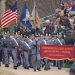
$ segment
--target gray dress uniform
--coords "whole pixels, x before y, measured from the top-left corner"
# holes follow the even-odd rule
[[[59,39],[61,38],[57,38],[54,40],[54,44],[57,45],[65,45],[65,40],[63,38]]]
[[[15,70],[16,68],[17,70],[18,61],[17,50],[18,44],[14,36],[10,36],[11,40],[11,51],[13,59],[14,66],[13,64]]]
[[[33,63],[32,58],[32,54],[31,54],[33,41],[30,37],[29,39],[28,37],[27,42],[31,49],[29,51],[29,61],[31,69],[33,67],[32,64],[33,64],[32,61]]]
[[[56,38],[54,42],[56,46],[57,45],[65,45],[65,42],[63,38]],[[58,69],[61,69],[63,65],[63,60],[59,60],[58,59],[57,64]]]
[[[29,69],[30,64],[29,63],[29,51],[30,47],[26,41],[22,41],[22,46],[21,46],[23,54],[23,64],[24,68]]]
[[[41,66],[40,53],[40,48],[39,50],[41,42],[40,40],[36,41],[35,38],[33,41],[31,54],[32,54],[33,67],[34,71],[39,70],[40,71]]]
[[[44,70],[49,70],[50,68],[50,64],[49,60],[45,58],[44,60],[45,64],[45,66]],[[44,39],[42,40],[42,44],[48,45],[52,44],[51,40],[46,39],[48,40]]]
[[[9,68],[9,56],[10,44],[10,40],[9,36],[5,36],[5,38],[4,36],[2,40],[3,52],[3,62],[7,68],[8,66]]]
[[[18,62],[18,66],[19,66],[23,63],[22,56],[22,48],[21,50],[22,43],[19,37],[15,38],[18,44],[19,45],[17,50]]]

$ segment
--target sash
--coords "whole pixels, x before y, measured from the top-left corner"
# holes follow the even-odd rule
[[[23,41],[29,49],[30,49],[30,47],[27,42]]]
[[[15,42],[17,45],[18,47],[19,45],[16,40],[12,35],[10,38],[15,41]]]
[[[44,40],[45,46],[47,44],[46,40]]]
[[[34,42],[31,40],[30,38],[30,42]]]
[[[62,45],[63,45],[59,38],[57,38],[57,39],[61,46]]]

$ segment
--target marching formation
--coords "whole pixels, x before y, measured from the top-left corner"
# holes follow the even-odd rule
[[[53,19],[53,20],[49,21],[51,20],[47,18],[45,19],[46,21],[42,24],[44,25],[36,24],[38,25],[34,24],[33,26],[29,26],[31,25],[29,21],[29,18],[27,18],[27,21],[23,21],[26,20],[24,16],[25,11],[26,13],[27,8],[25,5],[25,10],[23,9],[24,10],[23,15],[20,20],[22,21],[20,22],[27,26],[26,27],[24,30],[18,22],[16,26],[15,26],[12,34],[7,32],[8,31],[2,32],[0,34],[0,67],[2,63],[3,65],[4,63],[5,67],[9,67],[11,62],[10,60],[12,59],[13,60],[12,64],[13,62],[13,68],[16,69],[20,66],[23,66],[24,69],[28,69],[32,68],[35,72],[36,70],[41,71],[41,68],[45,68],[43,69],[46,70],[46,71],[51,69],[51,65],[56,66],[59,68],[57,69],[62,69],[63,65],[63,63],[68,62],[70,61],[58,60],[50,60],[46,58],[44,58],[42,59],[40,55],[41,54],[40,47],[42,45],[73,45],[74,47],[75,43],[75,38],[72,37],[75,36],[75,2],[74,2],[71,7],[72,8],[66,7],[65,8],[65,4],[62,4],[60,8],[57,8],[54,14]],[[0,27],[4,26],[4,30],[8,29],[8,27],[6,27],[11,20],[9,22],[7,19],[10,19],[10,17],[6,19],[6,21],[5,22],[4,16],[2,21],[1,19],[1,23],[5,24]],[[17,9],[13,10],[11,11],[17,11],[15,10]],[[7,14],[6,12],[5,16],[5,18]],[[10,31],[12,30],[11,28]],[[15,18],[16,20],[16,17]],[[12,19],[13,21],[13,18]],[[73,61],[72,62],[73,64]]]
[[[9,67],[10,63],[10,59],[12,58],[13,62],[13,68],[16,69],[21,65],[26,69],[33,68],[35,72],[37,70],[41,71],[41,68],[44,68],[44,70],[48,70],[52,67],[50,66],[52,61],[54,63],[56,62],[51,60],[45,59],[41,59],[40,54],[40,45],[44,44],[47,45],[64,45],[66,44],[65,40],[66,41],[61,33],[58,35],[49,35],[51,34],[47,35],[49,34],[43,35],[36,35],[34,36],[33,34],[28,36],[23,35],[18,32],[17,32],[12,35],[9,34],[5,32],[3,35],[0,35],[0,63],[2,60],[2,63],[6,66],[4,67]],[[57,63],[58,69],[61,69],[63,65],[63,60],[59,60],[59,62],[57,59]]]

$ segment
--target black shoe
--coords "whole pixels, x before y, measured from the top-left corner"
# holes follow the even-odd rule
[[[60,70],[63,68],[58,68]]]
[[[29,69],[29,67],[25,68],[28,69]]]
[[[44,68],[44,70],[48,71],[47,70],[49,69]]]
[[[47,69],[50,70],[50,68]]]
[[[17,69],[17,66],[14,66],[14,69]]]
[[[42,67],[44,67],[44,64],[42,64]]]
[[[28,67],[33,68],[33,66],[31,65]]]
[[[41,71],[41,69],[39,68],[36,70]]]
[[[7,64],[5,64],[5,67],[9,67],[9,65]]]
[[[18,63],[17,67],[18,67],[22,64]]]
[[[36,72],[36,69],[34,69],[34,72]]]
[[[25,66],[24,69],[27,69]]]

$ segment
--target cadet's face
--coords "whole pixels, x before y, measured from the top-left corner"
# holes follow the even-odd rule
[[[16,38],[19,36],[16,34],[15,37]]]
[[[50,39],[53,37],[49,36],[49,40]]]
[[[24,38],[23,36],[23,40],[26,40],[25,36]]]
[[[52,37],[52,39],[56,39],[58,37],[53,36],[55,37]]]
[[[29,36],[29,39],[33,39],[32,35],[30,38]]]
[[[35,40],[38,41],[39,39],[39,37],[35,37]]]
[[[30,38],[25,38],[26,41],[30,40],[28,39]]]
[[[59,38],[62,38],[62,35],[59,35]]]
[[[20,34],[19,36],[20,40],[22,37]]]
[[[33,39],[35,38],[31,36],[31,37],[28,38]]]
[[[39,37],[42,39],[44,39],[44,36]]]
[[[45,36],[45,39],[48,40],[50,38],[47,36]]]
[[[7,37],[9,35],[6,34],[3,36]]]

